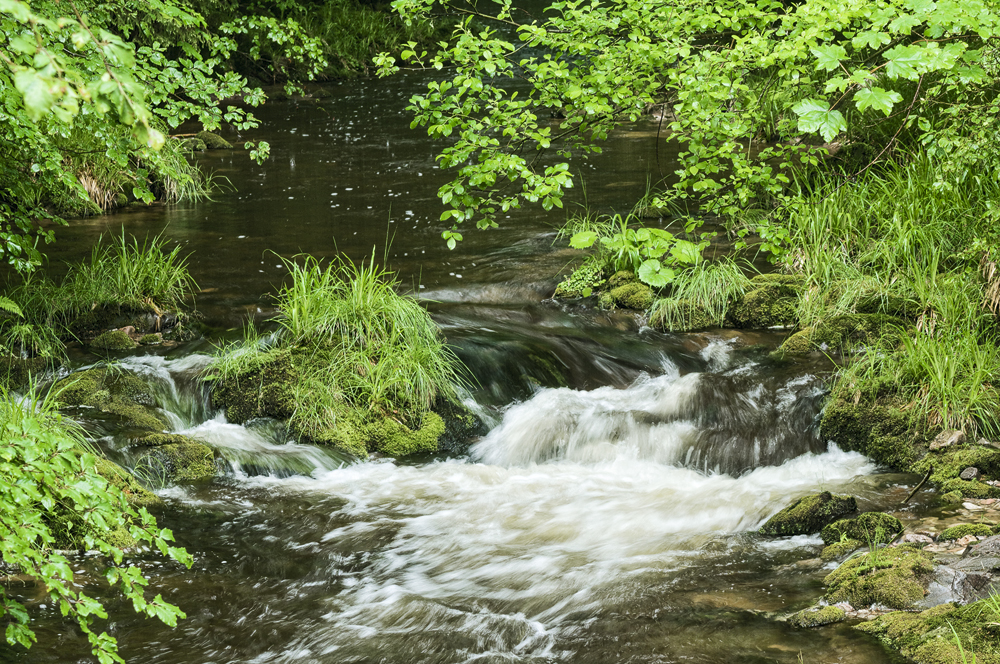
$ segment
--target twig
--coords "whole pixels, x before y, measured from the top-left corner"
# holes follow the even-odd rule
[[[931,465],[928,470],[924,477],[920,482],[902,503],[902,505],[906,505],[913,497],[922,487],[927,481],[930,477],[933,471],[933,465]]]

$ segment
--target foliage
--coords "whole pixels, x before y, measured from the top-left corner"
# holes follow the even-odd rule
[[[250,20],[210,28],[203,17],[178,0],[135,2],[131,0],[38,0],[30,6],[22,0],[0,0],[0,140],[0,256],[20,270],[29,270],[40,262],[39,241],[52,242],[53,232],[48,222],[62,222],[60,215],[101,210],[109,205],[109,196],[148,202],[159,196],[168,200],[199,191],[199,184],[176,145],[168,145],[166,132],[192,118],[211,131],[224,122],[242,130],[257,125],[245,106],[257,106],[265,97],[225,65],[238,46],[231,35],[251,33],[252,44],[278,43],[310,76],[318,65],[317,52],[294,22],[271,21],[265,31]],[[266,157],[267,145],[252,146],[258,159]],[[226,102],[240,96],[244,105]]]
[[[0,393],[0,483],[6,488],[0,495],[0,553],[4,563],[35,579],[65,615],[75,621],[87,636],[100,663],[121,662],[115,639],[105,632],[93,631],[95,620],[108,618],[100,602],[79,590],[67,557],[54,551],[57,539],[54,520],[62,519],[88,550],[97,551],[109,561],[105,576],[109,585],[123,594],[136,610],[173,626],[184,613],[158,596],[148,600],[143,589],[149,584],[138,567],[125,564],[123,550],[107,539],[109,531],[124,527],[132,538],[158,549],[161,554],[189,566],[192,557],[183,550],[169,545],[173,538],[169,530],[160,530],[145,508],[134,510],[120,489],[97,473],[98,459],[84,447],[80,431],[54,411],[54,402],[31,395],[25,403],[14,401],[11,394]],[[36,639],[27,609],[0,585],[0,616],[5,617],[7,643],[29,647]]]
[[[417,424],[438,398],[454,398],[459,379],[456,358],[440,339],[438,329],[426,311],[414,299],[396,294],[397,281],[391,272],[375,264],[374,257],[366,264],[357,265],[341,258],[324,266],[316,259],[307,255],[299,261],[283,259],[292,279],[277,295],[280,331],[268,338],[254,334],[242,345],[224,347],[213,366],[212,379],[219,382],[236,379],[275,357],[274,350],[293,352],[297,376],[292,386],[294,406],[291,424],[311,437],[336,426],[336,422],[356,411]]]
[[[741,297],[749,290],[750,282],[742,270],[732,259],[724,258],[717,261],[702,260],[679,273],[673,282],[670,297],[659,300],[654,304],[650,318],[658,321],[658,326],[668,329],[685,329],[691,327],[693,313],[698,312],[707,316],[714,326],[721,327],[724,323],[731,303]]]
[[[637,121],[652,104],[669,107],[668,135],[682,143],[675,183],[655,205],[688,198],[704,212],[739,218],[751,201],[783,203],[796,198],[786,190],[792,166],[815,165],[828,153],[816,143],[838,140],[879,161],[901,146],[923,145],[936,160],[950,155],[987,163],[996,152],[997,119],[995,45],[1000,19],[995,3],[915,0],[807,0],[798,3],[682,0],[670,3],[636,0],[601,2],[559,1],[551,4],[543,19],[522,21],[509,0],[499,0],[485,7],[452,0],[397,0],[392,4],[408,21],[425,17],[440,6],[464,17],[454,44],[432,54],[413,46],[401,56],[409,66],[442,68],[447,61],[455,67],[449,80],[430,82],[426,93],[412,97],[413,126],[424,126],[431,137],[448,140],[438,157],[442,167],[453,169],[454,178],[438,190],[452,228],[443,232],[446,240],[460,239],[457,224],[474,220],[480,228],[493,227],[497,215],[528,202],[540,202],[547,209],[558,205],[572,182],[568,158],[600,151],[600,144],[620,123]],[[396,60],[385,53],[376,60],[383,75],[399,70]],[[561,160],[541,159],[531,153],[554,147]],[[752,139],[776,131],[772,144],[751,146]],[[766,218],[754,229],[765,235],[774,230]]]

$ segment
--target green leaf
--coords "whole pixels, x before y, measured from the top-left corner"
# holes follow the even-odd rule
[[[830,141],[847,128],[846,122],[843,115],[839,111],[831,110],[828,102],[820,100],[811,99],[798,102],[792,109],[799,117],[798,126],[800,130],[808,132],[819,132],[826,141]]]
[[[873,88],[860,90],[855,96],[855,102],[857,107],[861,112],[871,108],[882,111],[886,116],[890,115],[894,104],[898,103],[902,100],[902,96],[898,93],[894,91],[887,91],[879,87],[871,87]]]
[[[826,71],[831,71],[839,68],[841,61],[847,59],[847,54],[845,48],[840,45],[827,45],[810,49],[816,57],[818,61],[817,68]]]
[[[597,233],[593,231],[582,231],[573,235],[570,241],[570,245],[572,248],[581,249],[590,248],[594,244],[598,237]]]
[[[889,43],[891,39],[887,33],[876,31],[865,31],[857,33],[852,40],[852,46],[856,49],[860,49],[865,47],[875,49]]]
[[[650,259],[643,262],[636,273],[641,281],[655,288],[662,288],[674,280],[675,274],[673,270],[662,265],[659,260],[654,259]]]
[[[897,46],[885,53],[887,61],[886,70],[886,75],[891,79],[903,78],[909,80],[916,80],[919,76],[917,69],[923,64],[925,53],[921,48],[913,46]]]
[[[48,112],[55,99],[46,81],[33,69],[21,70],[15,74],[15,86],[22,95],[25,108],[32,119],[36,121]]]

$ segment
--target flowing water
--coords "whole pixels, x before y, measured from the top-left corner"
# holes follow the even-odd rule
[[[203,440],[219,451],[220,478],[207,485],[163,487],[159,518],[196,557],[191,571],[138,554],[152,586],[189,615],[175,630],[140,618],[111,597],[109,627],[132,662],[383,662],[387,663],[630,662],[893,662],[879,644],[845,626],[809,631],[790,629],[772,617],[808,605],[823,591],[818,536],[762,540],[751,532],[793,498],[819,490],[850,492],[867,508],[879,508],[907,477],[879,474],[868,460],[820,441],[816,424],[823,397],[824,364],[777,365],[766,359],[781,335],[731,333],[659,334],[631,314],[546,301],[563,269],[579,255],[553,240],[564,213],[516,212],[496,232],[470,233],[454,253],[442,246],[435,191],[445,178],[434,166],[434,146],[408,127],[404,100],[426,84],[424,75],[405,75],[390,84],[365,80],[331,87],[329,98],[275,104],[262,111],[262,129],[229,139],[264,138],[272,143],[272,158],[258,167],[238,151],[205,154],[203,164],[239,188],[200,203],[128,211],[59,229],[53,264],[85,255],[101,232],[161,233],[191,251],[191,269],[202,290],[197,301],[213,340],[234,338],[247,315],[263,320],[275,313],[270,295],[285,273],[277,255],[346,253],[356,259],[385,253],[406,286],[422,297],[475,379],[467,400],[491,425],[490,432],[461,455],[351,463],[327,450],[297,444],[276,421],[234,425],[212,409],[199,375],[212,349],[206,341],[121,358],[121,366],[147,378],[174,431]],[[651,120],[618,133],[604,154],[583,165],[589,202],[599,209],[625,211],[669,165],[669,150],[655,147],[657,125]],[[68,662],[86,659],[86,639],[60,621],[54,608],[25,589],[40,641],[27,655],[0,647],[0,661]],[[87,430],[118,460],[129,463],[127,442],[108,423],[86,421]],[[84,556],[75,562],[89,588],[101,561]],[[80,366],[95,360],[79,352]]]

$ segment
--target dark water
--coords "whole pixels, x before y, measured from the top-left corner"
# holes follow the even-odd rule
[[[273,147],[269,162],[257,167],[240,151],[207,153],[201,163],[238,188],[203,202],[120,212],[61,228],[51,256],[55,262],[82,258],[101,233],[162,234],[191,252],[190,267],[202,290],[197,305],[218,338],[250,315],[263,319],[273,314],[272,294],[285,275],[278,255],[387,256],[404,284],[422,297],[477,381],[468,396],[494,427],[465,457],[341,464],[335,457],[289,442],[280,427],[265,423],[249,428],[229,424],[208,406],[196,377],[211,347],[203,341],[122,362],[157,386],[175,429],[211,443],[226,460],[227,475],[207,486],[165,487],[159,518],[196,557],[192,571],[139,555],[152,587],[189,614],[175,630],[140,618],[112,597],[108,626],[133,662],[601,662],[728,662],[896,662],[875,642],[845,626],[809,631],[791,629],[771,617],[808,605],[820,594],[825,570],[803,563],[820,551],[816,536],[764,541],[748,533],[795,496],[822,489],[853,492],[865,506],[880,507],[887,487],[906,478],[878,475],[865,458],[826,447],[814,425],[823,398],[822,365],[774,366],[765,357],[781,336],[716,333],[666,335],[645,328],[636,316],[547,301],[560,275],[579,255],[553,240],[566,212],[518,211],[489,233],[470,230],[455,252],[443,246],[436,190],[445,179],[434,163],[435,146],[409,125],[403,104],[427,79],[411,74],[390,83],[365,81],[333,86],[331,98],[274,104],[261,112],[262,129],[230,140],[267,139]],[[601,156],[582,166],[589,204],[600,210],[625,212],[670,165],[666,143],[656,152],[656,122],[649,121],[618,133]],[[0,646],[0,661],[85,661],[87,642],[26,588],[40,642],[27,654]],[[114,451],[116,432],[91,422],[91,431]],[[81,558],[81,582],[90,583],[101,561]]]

